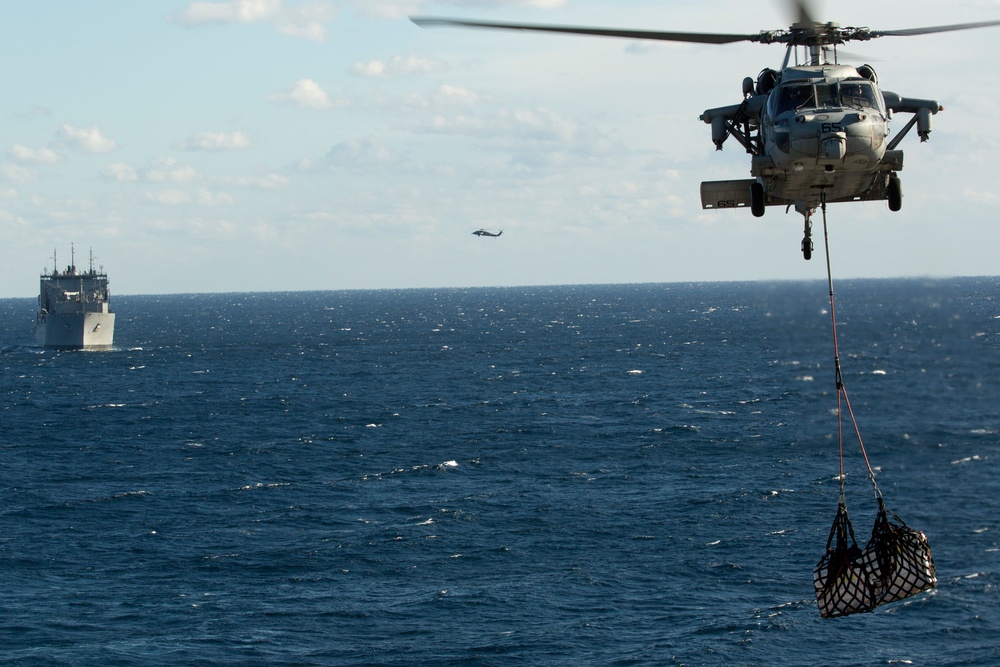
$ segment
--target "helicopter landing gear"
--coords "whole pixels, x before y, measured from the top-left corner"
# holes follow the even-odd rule
[[[896,212],[900,210],[902,205],[902,192],[900,179],[895,173],[891,173],[889,177],[886,191],[887,193],[888,204],[890,211]]]
[[[810,260],[812,255],[813,248],[812,235],[812,221],[811,219],[812,211],[803,212],[804,220],[804,236],[801,243],[801,251],[805,260]]]
[[[762,184],[758,182],[753,182],[750,187],[751,211],[754,217],[762,217],[765,212],[765,192]]]

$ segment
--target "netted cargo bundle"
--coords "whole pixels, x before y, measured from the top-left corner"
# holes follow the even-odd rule
[[[910,528],[897,515],[888,512],[879,494],[879,508],[868,544],[863,551],[858,547],[845,503],[842,499],[828,538],[826,553],[814,569],[814,584],[820,615],[827,618],[872,611],[880,605],[906,598],[937,586],[937,580],[933,558],[926,538],[923,533]]]
[[[870,571],[865,565],[862,551],[857,545],[845,503],[841,501],[828,539],[826,553],[814,569],[814,584],[820,615],[825,618],[841,616],[873,610],[877,606],[876,589],[870,577]]]
[[[900,600],[935,587],[937,583],[936,571],[929,545],[923,533],[908,527],[898,516],[886,510],[883,500],[879,497],[879,510],[875,520],[870,540],[863,553],[862,559],[874,585],[879,605]],[[889,519],[890,513],[895,521]]]

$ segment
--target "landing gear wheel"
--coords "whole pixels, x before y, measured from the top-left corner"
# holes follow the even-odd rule
[[[889,209],[894,212],[900,211],[902,204],[902,192],[900,178],[894,173],[889,176],[887,187],[887,196]]]
[[[765,195],[763,185],[758,182],[753,182],[750,187],[751,211],[755,217],[762,217],[765,212],[765,203],[764,199]]]

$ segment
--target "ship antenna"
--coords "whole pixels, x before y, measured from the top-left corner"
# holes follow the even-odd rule
[[[75,268],[75,245],[71,243],[71,266],[70,264],[71,273],[74,274],[76,273]]]

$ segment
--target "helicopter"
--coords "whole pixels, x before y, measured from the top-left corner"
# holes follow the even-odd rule
[[[807,261],[813,255],[812,218],[818,208],[834,202],[887,201],[890,211],[900,211],[903,197],[899,173],[903,167],[903,152],[897,146],[915,126],[921,143],[928,140],[932,129],[932,116],[944,109],[938,101],[906,97],[880,88],[876,71],[869,65],[853,66],[838,63],[838,46],[850,41],[866,41],[887,36],[904,37],[1000,25],[1000,20],[896,30],[872,30],[866,27],[847,27],[816,21],[805,0],[793,0],[799,18],[790,28],[749,34],[675,32],[518,23],[427,17],[410,17],[419,27],[446,26],[541,32],[722,45],[742,41],[787,46],[781,69],[764,68],[755,78],[747,77],[742,82],[742,99],[739,103],[707,109],[698,117],[711,127],[711,139],[717,150],[731,137],[751,156],[750,179],[702,182],[700,189],[702,209],[749,208],[754,217],[762,217],[769,206],[793,208],[804,217],[801,253]],[[913,114],[908,123],[890,141],[889,120],[899,113]]]
[[[504,230],[500,230],[497,234],[484,229],[479,229],[479,230],[472,232],[472,234],[481,237],[491,237],[495,238],[501,236]]]

